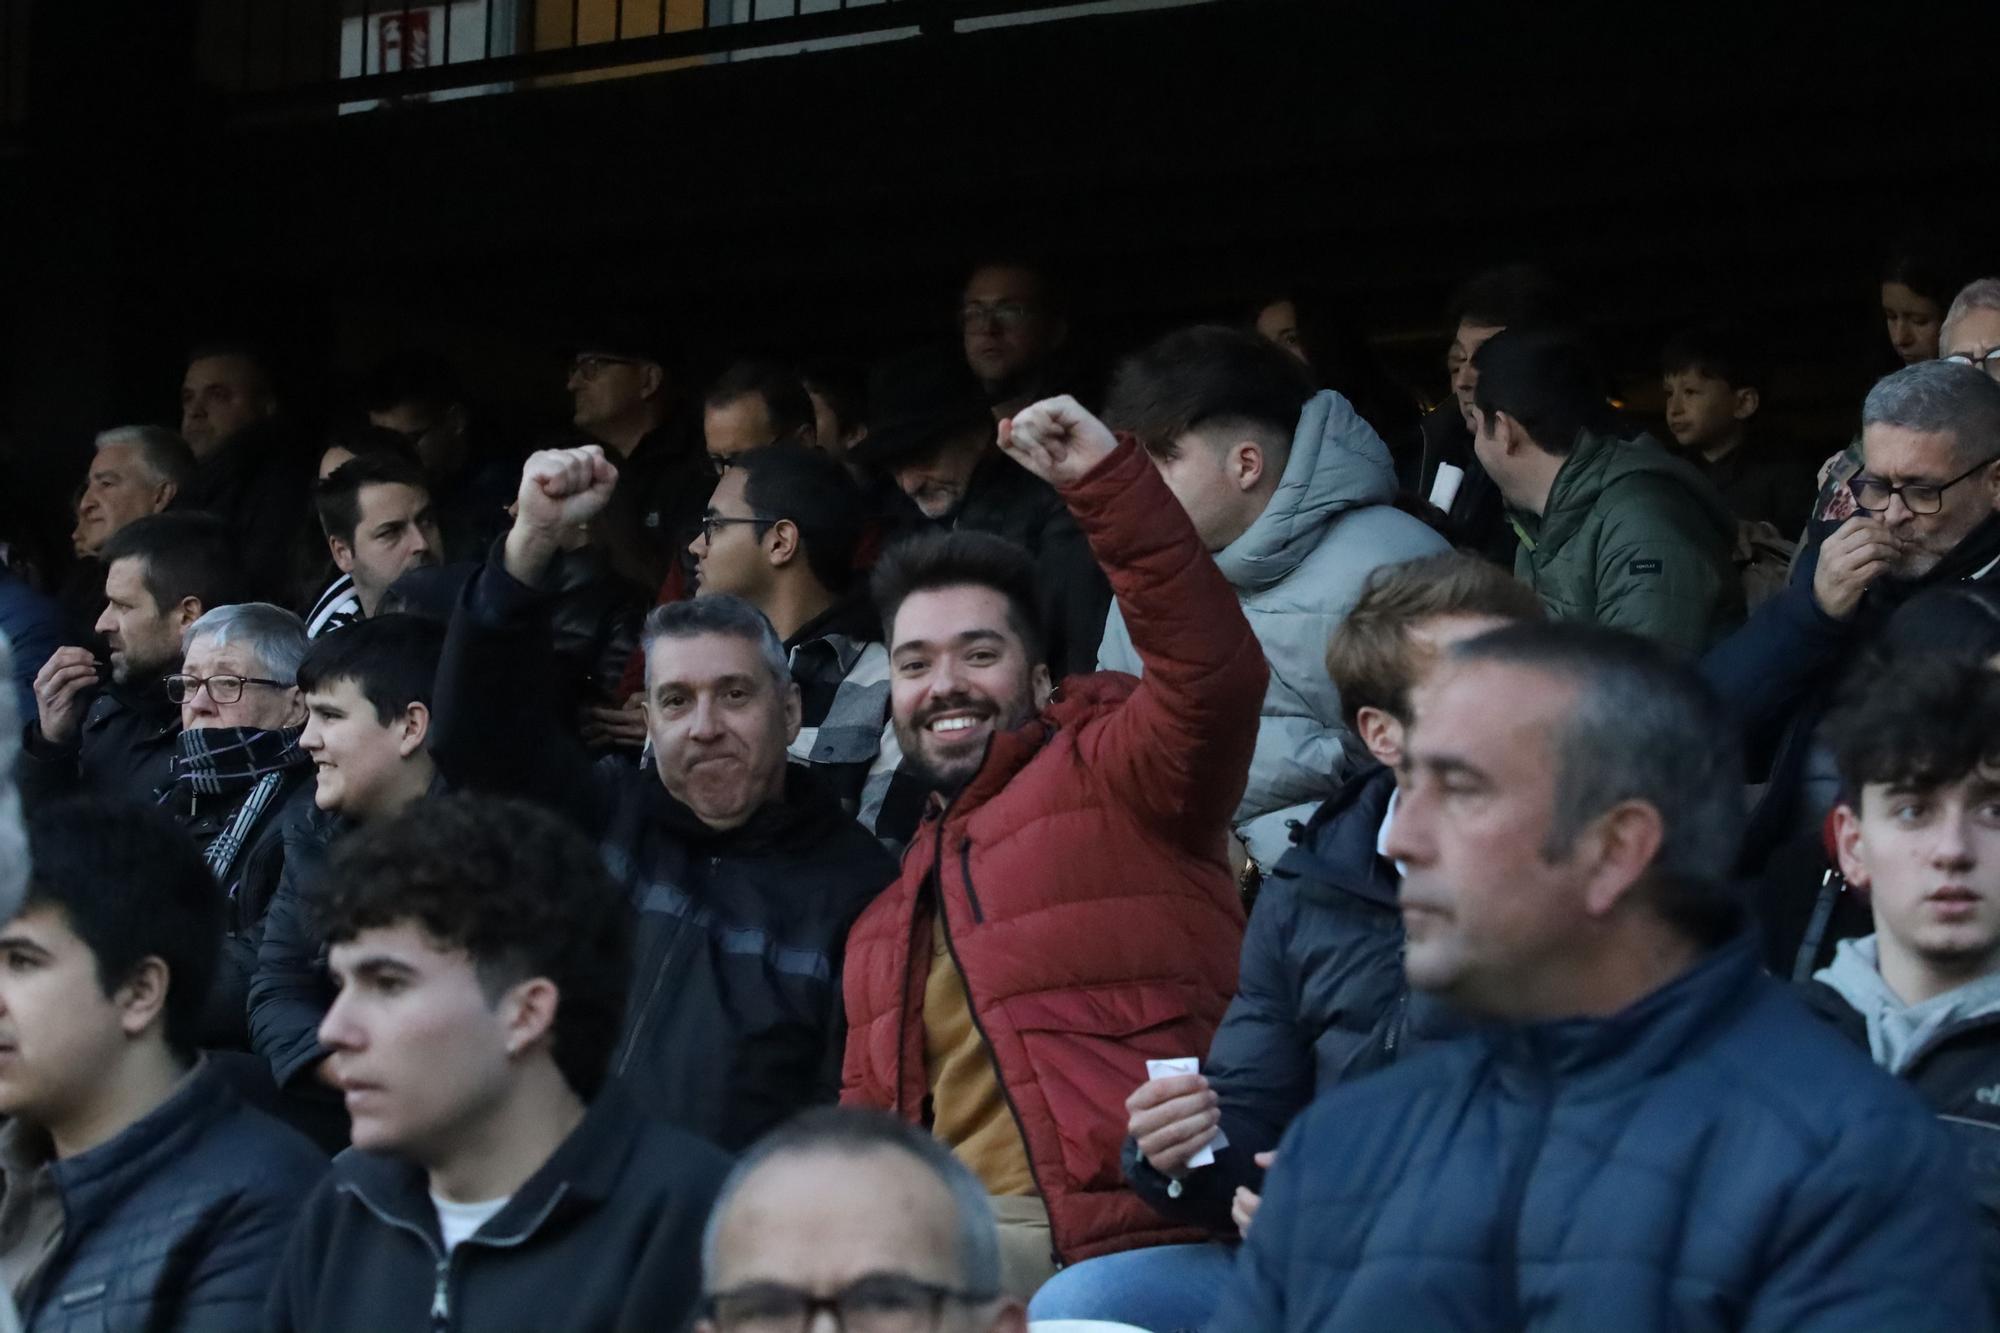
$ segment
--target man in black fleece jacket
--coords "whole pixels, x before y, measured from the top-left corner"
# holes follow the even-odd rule
[[[845,1033],[839,974],[849,925],[896,872],[892,859],[786,751],[800,724],[800,702],[782,647],[765,616],[738,598],[724,595],[656,607],[645,626],[647,724],[654,752],[652,773],[613,756],[592,766],[556,708],[542,583],[567,530],[602,513],[617,478],[599,447],[538,452],[525,465],[513,529],[468,587],[450,625],[438,681],[432,752],[450,788],[520,794],[562,811],[597,838],[603,860],[638,912],[632,994],[612,1068],[648,1111],[733,1150],[807,1106],[836,1100]]]

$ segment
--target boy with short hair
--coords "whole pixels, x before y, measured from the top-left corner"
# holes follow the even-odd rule
[[[163,811],[99,798],[51,803],[30,825],[31,878],[24,906],[0,930],[0,1186],[0,1271],[30,1327],[254,1329],[300,1200],[322,1173],[326,1162],[303,1138],[238,1099],[223,1065],[194,1049],[202,1012],[218,964],[223,918],[221,897],[199,854]]]
[[[1803,529],[1814,499],[1811,464],[1776,453],[1752,424],[1762,407],[1767,371],[1737,329],[1717,321],[1682,331],[1667,342],[1662,353],[1667,425],[1680,452],[1706,474],[1740,523],[1770,523],[1782,541],[1793,541]]]
[[[333,997],[322,942],[306,910],[332,844],[363,824],[395,815],[439,785],[429,752],[430,704],[445,631],[441,625],[407,614],[384,614],[333,630],[314,642],[297,672],[308,715],[299,743],[316,767],[315,807],[285,829],[284,872],[268,911],[248,996],[251,1045],[269,1063],[279,1087],[304,1098],[297,1124],[336,1147],[345,1121],[307,1077],[327,1054],[314,1035]]]
[[[321,917],[340,991],[318,1032],[351,1120],[354,1147],[306,1203],[269,1306],[268,1327],[282,1329],[449,1328],[678,1329],[700,1297],[699,1252],[703,1222],[729,1165],[722,1153],[690,1135],[643,1117],[607,1075],[627,1002],[632,912],[590,843],[556,816],[531,804],[460,795],[430,798],[386,821],[369,823],[333,851]]]
[[[2000,1296],[2000,1015],[2000,676],[1983,660],[1909,654],[1858,678],[1829,725],[1845,795],[1833,814],[1839,866],[1851,887],[1865,892],[1876,930],[1871,936],[1841,941],[1831,965],[1819,971],[1803,991],[1810,1005],[1870,1053],[1877,1065],[1911,1084],[1962,1142],[1985,1220],[1982,1251],[1989,1290]]]

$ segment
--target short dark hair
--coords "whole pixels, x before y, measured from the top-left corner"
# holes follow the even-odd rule
[[[1514,263],[1477,272],[1453,292],[1446,306],[1446,325],[1454,331],[1462,322],[1481,327],[1531,327],[1557,323],[1568,315],[1563,291],[1552,276],[1536,264]]]
[[[1374,707],[1405,723],[1411,719],[1410,691],[1417,668],[1409,630],[1422,620],[1451,615],[1482,616],[1538,621],[1546,617],[1538,595],[1509,572],[1481,558],[1453,550],[1378,568],[1371,573],[1360,597],[1331,636],[1326,652],[1327,670],[1340,698],[1344,720],[1352,727],[1361,708]]]
[[[1105,421],[1115,429],[1131,433],[1150,454],[1167,460],[1177,456],[1179,439],[1206,426],[1256,429],[1275,449],[1288,450],[1302,410],[1316,392],[1309,372],[1296,358],[1253,332],[1216,325],[1177,330],[1124,360],[1115,371],[1105,402]]]
[[[1732,389],[1755,389],[1761,393],[1766,387],[1768,369],[1765,359],[1742,328],[1730,321],[1715,320],[1678,331],[1665,342],[1661,356],[1662,375],[1694,373],[1720,380]]]
[[[825,400],[842,431],[867,423],[869,410],[867,369],[860,362],[836,357],[819,357],[807,361],[801,370],[801,382],[809,393]],[[823,448],[831,442],[819,441]]]
[[[972,530],[921,533],[890,547],[878,562],[871,579],[871,591],[887,637],[892,637],[896,613],[902,603],[914,593],[961,586],[982,586],[998,591],[1006,601],[1009,626],[1022,641],[1030,663],[1044,661],[1044,638],[1038,621],[1034,561],[1024,547],[994,534]]]
[[[1584,429],[1606,430],[1611,422],[1601,376],[1578,338],[1563,331],[1508,329],[1483,343],[1471,358],[1479,373],[1473,403],[1486,417],[1502,411],[1523,427],[1537,446],[1556,457],[1568,457]]]
[[[1513,666],[1552,676],[1574,687],[1576,701],[1549,738],[1555,766],[1555,815],[1543,856],[1553,860],[1565,855],[1585,826],[1620,802],[1637,799],[1655,808],[1663,822],[1662,842],[1649,875],[1648,900],[1661,917],[1703,943],[1714,944],[1740,924],[1743,904],[1729,886],[1744,830],[1743,765],[1736,728],[1712,692],[1692,668],[1646,639],[1598,625],[1573,622],[1514,623],[1455,646],[1452,661]]]
[[[413,922],[442,947],[467,953],[490,999],[523,980],[544,976],[556,985],[560,999],[553,1027],[553,1058],[569,1085],[588,1102],[606,1081],[626,1006],[632,925],[630,903],[610,878],[591,842],[557,815],[524,801],[459,794],[424,798],[393,818],[364,825],[337,843],[328,863],[319,919],[329,943],[349,943],[363,931]]]
[[[436,354],[419,351],[402,351],[383,358],[372,367],[362,382],[360,395],[361,407],[368,412],[385,412],[406,404],[415,404],[433,411],[440,411],[463,402],[464,396],[457,373],[446,359]]]
[[[1058,317],[1068,316],[1071,303],[1067,277],[1050,256],[1037,250],[1022,248],[1001,248],[978,253],[964,266],[957,290],[961,295],[974,276],[983,270],[996,269],[1014,270],[1032,274],[1040,287],[1039,299],[1044,313]]]
[[[847,469],[827,453],[793,440],[787,440],[735,456],[731,463],[745,473],[744,496],[752,511],[763,518],[789,520],[797,527],[808,568],[823,587],[833,592],[843,591],[853,580],[855,552],[860,541],[864,498]]]
[[[231,531],[222,520],[203,511],[158,513],[135,520],[108,539],[99,556],[107,568],[121,559],[138,559],[143,565],[142,579],[157,608],[163,612],[192,596],[207,610],[241,601],[243,576]]]
[[[1865,786],[1886,784],[1928,791],[1960,780],[1982,767],[2000,770],[2000,676],[1980,657],[1908,651],[1869,662],[1870,668],[1887,668],[1854,672],[1843,689],[1827,726],[1845,799],[1859,808]]]
[[[813,405],[798,375],[793,371],[773,361],[746,358],[730,365],[710,388],[704,400],[705,408],[718,409],[747,397],[756,397],[764,404],[775,442],[812,437],[815,421]]]
[[[184,832],[159,807],[86,795],[55,802],[37,811],[29,825],[32,870],[23,910],[44,906],[60,909],[70,930],[92,950],[100,987],[109,997],[146,958],[157,957],[166,965],[169,978],[162,1031],[168,1047],[183,1060],[194,1058],[202,1017],[217,967],[224,928],[224,901],[204,861]]]
[[[302,692],[313,692],[340,681],[351,681],[372,706],[380,724],[387,727],[414,702],[430,707],[446,630],[438,622],[411,614],[380,614],[327,632],[313,642],[297,673],[297,683]]]
[[[330,431],[320,452],[321,458],[329,450],[336,448],[344,449],[356,457],[367,455],[389,455],[415,466],[421,465],[417,450],[409,438],[394,430],[378,426],[366,421],[343,423]]]
[[[315,506],[324,534],[352,546],[360,519],[361,491],[369,485],[400,484],[428,492],[431,483],[421,467],[405,458],[385,452],[359,454],[337,468],[316,486]]]

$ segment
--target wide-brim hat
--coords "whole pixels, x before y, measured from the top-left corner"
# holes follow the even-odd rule
[[[995,425],[986,393],[956,349],[925,348],[899,354],[875,365],[869,377],[869,433],[850,450],[850,457],[864,466],[885,467],[931,447],[975,425]]]

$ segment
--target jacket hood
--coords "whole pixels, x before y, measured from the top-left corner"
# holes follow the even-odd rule
[[[1814,978],[1836,993],[1860,1016],[1866,1027],[1870,1054],[1875,1063],[1893,1075],[1902,1075],[1949,1035],[1968,1024],[2000,1018],[2000,973],[1991,974],[1915,1005],[1905,1004],[1881,977],[1876,937],[1840,941],[1832,964],[1816,973]]]
[[[1360,507],[1393,502],[1396,492],[1395,473],[1387,447],[1344,397],[1330,390],[1322,390],[1306,403],[1293,437],[1290,455],[1277,488],[1268,505],[1252,526],[1215,556],[1218,567],[1238,591],[1258,591],[1283,581],[1321,544],[1327,528],[1343,513]]]
[[[1710,484],[1693,465],[1669,453],[1647,433],[1625,438],[1586,431],[1556,476],[1544,513],[1539,518],[1516,511],[1515,521],[1534,547],[1557,547],[1577,533],[1606,493],[1641,478],[1656,479],[1651,483],[1676,485],[1696,496],[1714,527],[1734,546],[1736,523]]]

